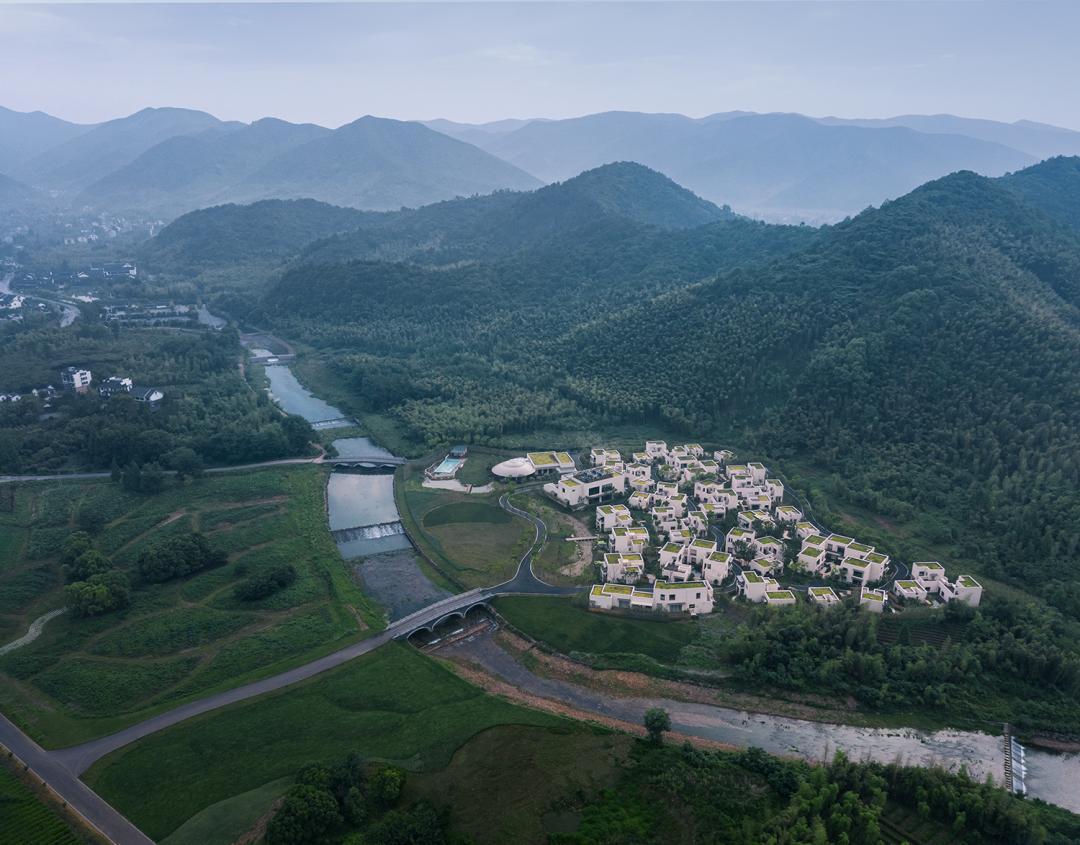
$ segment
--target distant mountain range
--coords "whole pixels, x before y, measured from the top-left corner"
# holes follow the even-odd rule
[[[163,107],[94,126],[72,124],[38,112],[27,114],[0,109],[0,173],[73,203],[118,212],[143,212],[171,219],[191,210],[228,202],[305,198],[366,210],[392,210],[505,189],[531,190],[616,161],[632,161],[662,172],[701,197],[742,214],[772,220],[834,222],[952,172],[967,169],[992,177],[1018,170],[1050,156],[1080,154],[1080,133],[1023,120],[1012,124],[942,115],[863,120],[730,112],[694,119],[680,115],[613,112],[566,120],[507,120],[475,125],[442,120],[407,122],[365,117],[335,130],[266,118],[249,125],[221,121],[203,112]]]

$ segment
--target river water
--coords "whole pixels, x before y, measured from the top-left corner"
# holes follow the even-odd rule
[[[981,779],[990,773],[999,784],[1004,776],[1004,739],[979,732],[945,731],[925,733],[910,729],[879,730],[812,722],[748,713],[705,705],[661,700],[616,698],[592,693],[574,685],[546,688],[556,682],[535,677],[491,642],[476,658],[514,683],[541,695],[554,695],[584,709],[639,723],[646,709],[658,705],[670,710],[674,730],[737,745],[755,745],[771,752],[817,759],[840,748],[851,757],[925,765],[940,764],[955,771],[964,763],[973,777]],[[394,497],[392,475],[333,472],[327,490],[330,530],[372,527],[367,536],[337,542],[345,559],[364,558],[353,566],[353,573],[393,620],[444,594],[424,575],[407,538],[392,527],[401,523]],[[1054,753],[1034,747],[1026,749],[1026,785],[1030,795],[1080,813],[1080,755]],[[266,366],[274,397],[287,412],[297,413],[312,421],[341,418],[343,413],[309,394],[286,366]],[[341,456],[351,458],[383,458],[392,454],[363,437],[334,441]]]
[[[267,365],[264,370],[271,383],[270,396],[287,412],[300,415],[312,423],[343,418],[344,414],[324,401],[314,397],[298,382],[290,367],[281,365]],[[347,422],[341,422],[341,426],[352,425]]]

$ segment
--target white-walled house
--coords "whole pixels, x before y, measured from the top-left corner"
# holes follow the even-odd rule
[[[631,554],[623,555],[615,553],[604,554],[604,558],[601,568],[606,582],[632,584],[642,579],[644,575],[644,560],[640,554]]]
[[[815,526],[809,522],[799,522],[796,526],[796,534],[799,538],[804,540],[808,537],[818,535],[818,532]]]
[[[573,509],[612,500],[625,494],[628,482],[627,477],[620,472],[605,467],[588,469],[562,477],[557,481],[544,485],[544,491],[558,501]]]
[[[925,601],[927,595],[927,591],[923,585],[917,580],[898,580],[893,583],[892,588],[893,593],[898,597],[907,600],[920,601]]]
[[[600,533],[606,533],[616,527],[629,527],[632,522],[629,507],[621,505],[603,505],[597,508],[595,518],[596,529]]]
[[[692,565],[700,569],[704,561],[709,555],[714,554],[717,550],[717,546],[716,542],[703,539],[696,539],[687,545],[686,550],[686,560]]]
[[[647,479],[651,480],[651,469],[646,465],[637,462],[627,465],[623,471],[631,480],[643,479]]]
[[[752,529],[754,521],[761,522],[767,529],[773,526],[773,519],[771,514],[763,510],[741,511],[737,517],[739,527],[746,529]]]
[[[781,506],[775,509],[775,517],[778,522],[792,522],[797,524],[802,521],[804,516],[802,512],[793,506]]]
[[[885,591],[881,590],[871,590],[864,587],[861,592],[860,597],[860,605],[874,612],[882,612],[887,604],[887,597]]]
[[[629,496],[628,505],[631,509],[640,510],[647,510],[651,504],[652,498],[650,493],[643,491],[636,491]]]
[[[726,534],[724,551],[730,554],[735,554],[735,543],[740,542],[746,542],[752,544],[756,537],[755,531],[739,528],[734,528]]]
[[[679,489],[678,484],[671,482],[661,482],[657,482],[654,492],[654,498],[660,501],[666,501],[673,496],[679,495]]]
[[[665,441],[647,441],[645,445],[645,451],[651,460],[663,462],[667,456],[667,445]]]
[[[822,549],[810,546],[802,548],[797,557],[797,562],[810,574],[818,575],[823,571],[825,564],[824,553]]]
[[[641,554],[644,547],[650,543],[650,536],[647,528],[643,526],[613,528],[609,535],[609,542],[612,551],[621,554]]]
[[[713,609],[713,594],[711,585],[701,581],[674,584],[658,580],[654,586],[653,592],[655,609],[679,612],[688,610],[696,614],[711,613]]]
[[[701,567],[703,578],[711,583],[718,585],[726,579],[730,573],[731,563],[731,556],[723,552],[717,551],[706,557]]]
[[[735,454],[729,450],[718,450],[713,453],[714,460],[719,464],[723,466],[736,458]]]
[[[679,583],[670,583],[658,579],[651,590],[612,584],[594,585],[590,593],[590,606],[602,609],[645,609],[674,612],[689,611],[694,614],[712,613],[713,607],[712,586],[702,581]]]
[[[686,561],[686,546],[678,543],[669,542],[660,548],[659,553],[659,566],[663,569],[675,564],[680,564]]]
[[[827,607],[839,603],[839,598],[831,588],[827,587],[813,587],[808,590],[808,598],[813,602],[824,605]]]
[[[622,462],[622,458],[619,452],[616,450],[598,447],[591,449],[590,454],[591,462],[593,466],[603,466],[612,463],[618,463]]]
[[[765,537],[757,538],[753,541],[755,548],[759,556],[767,558],[775,562],[782,562],[784,549],[782,542],[774,537],[766,536]]]
[[[767,479],[763,484],[764,491],[770,500],[774,505],[782,501],[784,494],[784,487],[782,482],[777,479]]]
[[[774,589],[766,592],[766,603],[774,606],[791,605],[797,603],[793,592],[785,589]]]
[[[766,557],[756,557],[747,564],[748,567],[760,575],[765,576],[770,575],[779,570],[782,566],[776,561]]]
[[[770,578],[766,578],[751,570],[743,570],[736,578],[736,594],[743,597],[752,602],[759,603],[766,601],[767,593],[771,590],[779,589],[776,581]]]

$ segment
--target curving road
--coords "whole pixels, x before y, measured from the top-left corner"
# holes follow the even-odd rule
[[[381,632],[309,663],[280,674],[198,700],[150,718],[116,733],[76,746],[49,752],[44,750],[0,713],[0,744],[11,751],[72,808],[116,845],[149,845],[152,841],[78,779],[98,759],[141,738],[200,714],[289,686],[341,665],[454,612],[458,604],[468,606],[501,595],[529,594],[536,595],[570,595],[578,592],[579,588],[563,588],[547,585],[532,572],[532,559],[546,538],[546,527],[542,521],[515,507],[503,496],[500,500],[501,507],[530,521],[536,529],[534,542],[521,560],[514,578],[495,587],[477,590],[440,602],[390,625]],[[272,463],[297,463],[310,461],[294,461]]]

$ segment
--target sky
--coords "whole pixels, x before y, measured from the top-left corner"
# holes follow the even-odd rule
[[[943,113],[1010,122],[1027,119],[1080,130],[1080,52],[1074,45],[1080,26],[1080,1],[1017,0],[1013,2],[849,0],[845,2],[617,2],[516,2],[12,4],[0,1],[0,105],[19,111],[40,111],[82,124],[122,117],[149,106],[200,109],[226,120],[250,121],[268,116],[335,127],[367,114],[399,119],[445,118],[470,124],[510,118],[565,118],[612,110],[682,113],[694,117],[734,110],[864,118]]]

